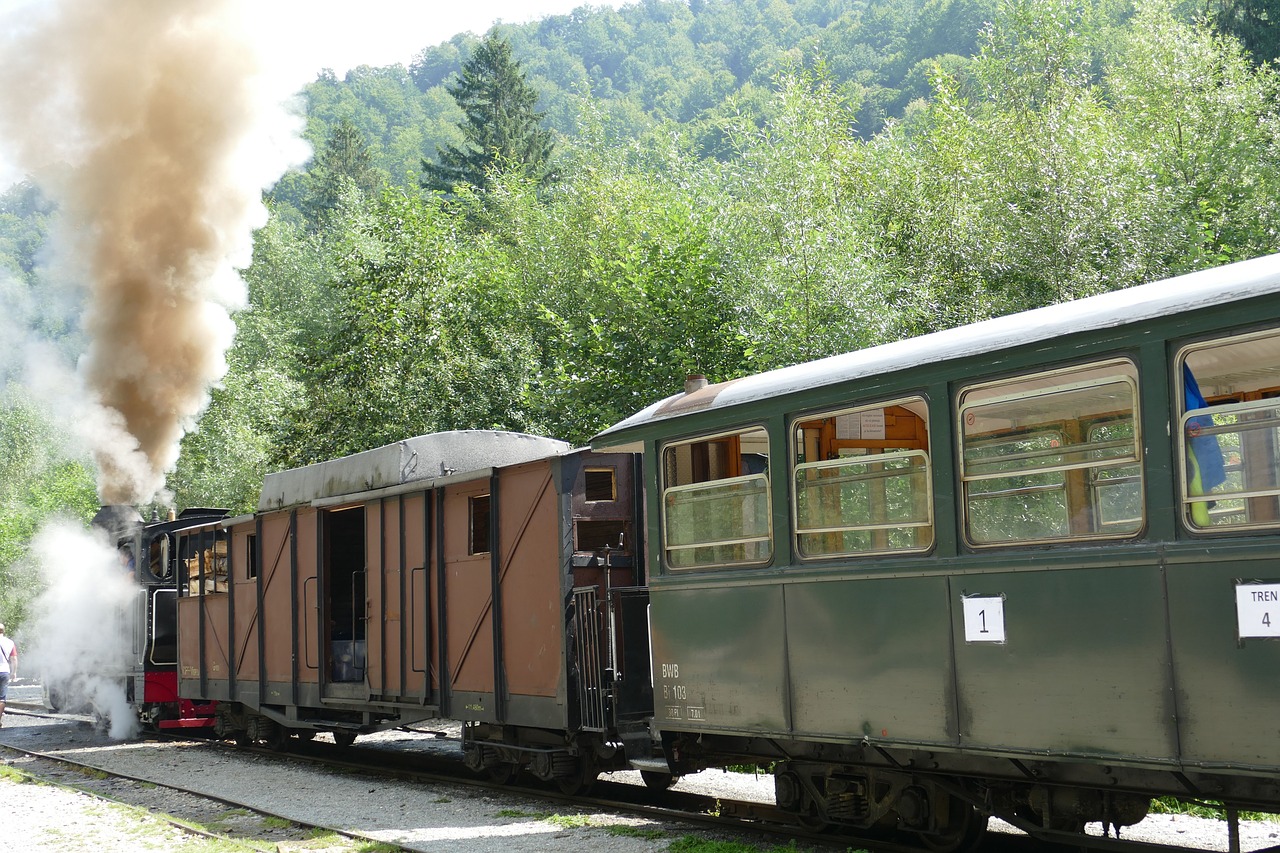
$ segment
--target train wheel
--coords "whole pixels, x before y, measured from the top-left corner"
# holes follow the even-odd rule
[[[246,722],[245,737],[249,745],[255,743],[263,739],[264,731],[264,723],[268,723],[262,718],[251,715]]]
[[[918,838],[923,848],[937,853],[957,853],[976,849],[983,837],[987,827],[987,817],[978,812],[973,806],[955,797],[948,797],[947,828],[938,834],[918,834]]]
[[[273,751],[282,752],[287,750],[290,740],[289,731],[283,726],[277,723],[262,735],[266,746]]]
[[[568,796],[578,796],[584,794],[594,785],[599,772],[591,761],[583,760],[579,763],[578,772],[570,776],[557,778],[556,782],[561,791]]]
[[[640,773],[642,779],[647,787],[651,789],[660,791],[669,789],[677,783],[679,777],[671,774],[658,771],[642,770]]]
[[[484,769],[489,779],[496,784],[503,785],[511,784],[515,779],[519,771],[519,767],[515,764],[511,762],[500,762]]]
[[[332,733],[336,744],[343,747],[348,747],[355,743],[357,735],[353,732],[340,730]]]
[[[812,810],[797,815],[798,823],[805,829],[810,832],[817,833],[824,833],[832,830],[834,825],[818,811],[816,807],[811,807]]]

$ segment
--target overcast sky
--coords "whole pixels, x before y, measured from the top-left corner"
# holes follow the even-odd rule
[[[619,7],[634,0],[416,0],[270,0],[264,3],[242,0],[250,9],[253,31],[274,71],[272,88],[296,91],[314,79],[322,69],[331,68],[340,78],[350,69],[361,65],[384,66],[399,63],[407,66],[421,49],[444,42],[461,32],[485,33],[495,22],[521,24],[584,7]],[[50,0],[0,0],[0,72],[5,71],[5,52],[14,49],[14,42],[4,37],[22,32],[24,23],[51,9],[62,8],[61,14],[73,14],[77,3],[94,0],[61,0],[58,6],[46,5]],[[5,139],[0,139],[0,193],[23,175],[21,169],[10,158]],[[0,85],[11,85],[13,81],[0,79]],[[170,0],[132,0],[162,3]]]
[[[261,4],[261,11],[268,26],[282,37],[273,43],[290,45],[291,65],[306,82],[322,68],[332,68],[340,78],[348,69],[361,65],[383,66],[399,62],[407,65],[421,49],[445,41],[460,32],[484,33],[496,22],[521,24],[555,14],[564,14],[580,7],[623,6],[622,0],[418,0],[356,0],[311,0],[302,4],[302,12],[296,2]]]

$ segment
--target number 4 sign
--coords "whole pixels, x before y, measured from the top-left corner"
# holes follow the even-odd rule
[[[1240,639],[1280,637],[1280,583],[1240,583],[1235,586],[1238,623],[1238,634]]]
[[[989,596],[975,595],[962,597],[963,604],[966,642],[973,643],[981,642],[1006,643],[1004,612],[1004,596]]]

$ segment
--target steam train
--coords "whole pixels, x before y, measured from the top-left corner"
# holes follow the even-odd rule
[[[163,571],[139,575],[168,613],[147,623],[177,640],[171,664],[182,707],[163,713],[149,704],[158,676],[138,673],[140,703],[162,725],[203,718],[219,735],[276,744],[328,730],[338,740],[437,716],[462,720],[465,761],[501,780],[522,770],[574,792],[608,769],[639,768],[654,786],[705,768],[745,763],[773,767],[778,805],[814,826],[911,834],[933,851],[971,848],[994,814],[1040,838],[1085,843],[1085,822],[1122,827],[1142,821],[1154,795],[1224,802],[1237,843],[1236,809],[1280,810],[1280,743],[1272,738],[1280,681],[1280,254],[714,385],[700,381],[599,434],[587,450],[515,433],[463,432],[429,436],[267,477],[257,513],[236,518],[184,517],[121,537],[142,553],[162,542]]]

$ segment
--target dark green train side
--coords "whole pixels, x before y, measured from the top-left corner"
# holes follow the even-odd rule
[[[1087,820],[1125,826],[1143,819],[1152,796],[1221,800],[1233,807],[1280,808],[1280,254],[719,384],[699,382],[598,435],[592,447],[644,451],[656,729],[674,775],[732,763],[773,763],[779,804],[818,825],[914,832],[929,848],[958,849],[971,845],[993,813],[1044,837],[1079,832]]]

